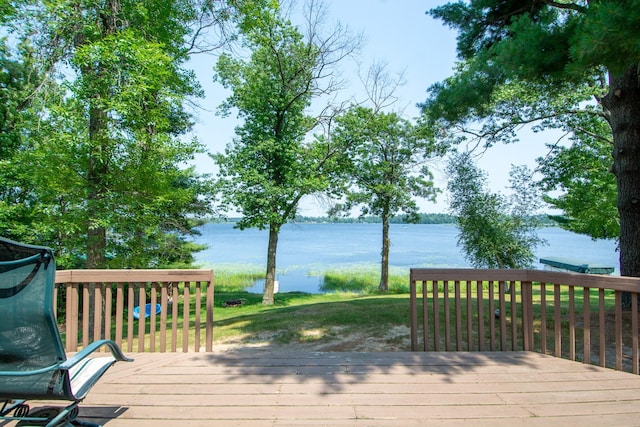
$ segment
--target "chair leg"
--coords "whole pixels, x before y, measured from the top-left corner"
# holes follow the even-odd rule
[[[45,407],[37,409],[30,413],[22,415],[16,427],[28,426],[61,427],[71,427],[79,411],[77,406],[79,402],[75,402],[66,407]]]
[[[5,400],[0,411],[0,416],[3,417],[9,414],[9,413],[14,412],[14,417],[18,417],[18,418],[26,416],[28,413],[30,408],[26,403],[25,405],[25,400]]]
[[[16,425],[17,427],[28,426],[48,426],[46,427],[60,426],[64,417],[59,417],[62,411],[61,408],[55,407],[44,407],[35,410],[29,414],[25,414]]]
[[[75,404],[60,410],[59,414],[49,421],[49,423],[45,426],[47,427],[68,426],[70,419],[73,417],[74,411],[77,415],[77,411],[76,409],[77,403],[73,403]]]
[[[7,419],[19,421],[16,426],[24,427],[28,426],[63,427],[79,426],[90,427],[103,427],[99,424],[88,421],[77,419],[79,411],[78,406],[79,402],[75,402],[65,408],[57,407],[45,407],[37,409],[29,414],[29,406],[25,404],[25,400],[9,400],[2,402],[0,409],[0,417],[4,417],[8,415],[13,411],[13,415]],[[1,421],[5,418],[0,418],[0,425],[4,425]]]

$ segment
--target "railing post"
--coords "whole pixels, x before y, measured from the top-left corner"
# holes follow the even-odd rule
[[[500,333],[500,351],[506,351],[507,347],[507,336],[506,313],[506,302],[505,281],[502,280],[498,282],[499,290],[499,309],[500,317],[499,315]]]
[[[599,348],[600,366],[605,367],[606,365],[606,323],[605,300],[605,293],[603,288],[599,288],[598,291],[599,317]]]
[[[209,352],[213,351],[213,333],[214,311],[214,275],[212,270],[210,281],[209,279],[208,283],[206,299],[206,346],[205,350]]]
[[[632,323],[631,327],[632,339],[632,373],[638,375],[639,373],[640,363],[639,352],[638,345],[639,347],[638,326],[638,299],[639,295],[636,293],[631,294],[632,302]]]
[[[124,283],[120,282],[116,284],[116,315],[115,326],[116,330],[115,335],[115,341],[118,346],[122,347],[123,335],[123,331],[124,303]]]
[[[569,299],[568,303],[569,305],[569,360],[576,361],[576,335],[575,312],[575,291],[574,286],[571,285],[568,290],[569,294]]]
[[[113,303],[113,291],[110,284],[104,284],[104,308],[105,306],[104,315],[104,338],[108,340],[112,340],[111,330]]]
[[[417,309],[416,282],[413,277],[413,273],[411,271],[410,276],[410,311],[411,347],[411,351],[417,351]]]
[[[590,301],[590,288],[584,286],[583,291],[583,357],[583,361],[586,365],[591,363],[591,324]]]
[[[554,350],[555,357],[562,358],[562,326],[560,285],[555,283],[553,287],[554,291],[554,326],[555,346]]]
[[[523,281],[521,284],[521,294],[522,314],[523,336],[523,351],[533,351],[533,320],[532,287],[532,282],[528,281]]]
[[[202,294],[201,290],[202,282],[195,282],[195,328],[194,351],[199,352],[200,351],[201,325],[201,304]]]
[[[429,325],[428,318],[429,320],[428,305],[428,288],[427,281],[422,281],[422,315],[423,323],[422,321],[423,337],[423,351],[428,351],[429,335]],[[437,322],[434,322],[434,348],[438,348],[437,347],[436,343],[438,339],[438,329],[439,327]],[[434,296],[433,301],[435,305],[434,308],[434,313],[437,312],[437,303],[436,292],[433,293]],[[437,288],[437,282],[430,282],[432,286],[432,290]]]
[[[476,283],[477,287],[476,291],[477,295],[476,299],[477,299],[478,326],[478,351],[484,351],[485,330],[484,309],[484,302],[483,281],[479,279]]]
[[[622,370],[622,292],[618,291],[615,291],[615,338],[616,370]],[[637,298],[634,294],[631,298]]]
[[[138,319],[138,352],[144,352],[145,334],[145,325],[144,316],[142,310],[146,305],[146,294],[145,290],[146,284],[144,283],[138,283],[138,294],[139,296],[138,301],[138,305],[140,308],[140,314],[143,316]]]
[[[166,340],[167,330],[167,315],[169,295],[168,294],[168,289],[169,283],[165,281],[161,283],[160,305],[161,303],[160,326],[160,349],[159,351],[163,353],[166,352],[167,344]]]
[[[182,352],[188,352],[189,326],[190,318],[189,320],[190,312],[190,283],[185,281],[183,291],[183,323]]]
[[[67,300],[66,307],[66,351],[70,352],[74,352],[78,350],[78,319],[79,313],[78,309],[79,305],[79,298],[78,283],[66,283],[66,296]]]

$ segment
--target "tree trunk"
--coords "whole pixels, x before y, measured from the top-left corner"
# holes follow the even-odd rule
[[[629,276],[640,277],[640,84],[637,65],[633,65],[622,74],[609,76],[610,91],[602,100],[603,108],[610,113],[610,123],[614,140],[612,173],[616,176],[618,193],[618,207],[620,222],[620,271],[622,276]],[[627,294],[625,306],[631,303]]]
[[[263,297],[263,305],[274,305],[274,294],[276,271],[276,257],[278,240],[280,228],[280,225],[270,224],[269,231],[269,235],[267,259],[267,266],[265,283]]]
[[[87,178],[88,195],[87,203],[88,207],[87,240],[87,269],[106,269],[106,228],[100,224],[101,216],[105,211],[103,204],[106,191],[105,178],[108,168],[105,156],[107,145],[103,135],[106,127],[107,113],[103,110],[91,107],[89,111],[89,143],[91,147]]]
[[[87,176],[87,186],[88,190],[87,203],[88,210],[86,262],[89,269],[103,269],[107,267],[106,255],[107,239],[107,231],[102,222],[102,215],[107,211],[103,205],[107,191],[106,176],[109,170],[108,157],[108,152],[109,143],[107,135],[108,113],[100,104],[100,100],[107,96],[101,87],[101,78],[107,72],[99,62],[95,67],[86,66],[81,69],[82,77],[97,87],[87,101],[89,105],[89,135],[90,155]],[[119,0],[107,0],[106,9],[99,12],[102,25],[102,36],[105,38],[117,32],[117,20],[120,7]],[[95,307],[95,301],[96,287],[102,285],[94,283],[89,283],[89,304],[83,310],[89,310],[89,340],[94,341],[102,338],[102,331],[99,336],[94,336],[94,317],[93,313],[97,310],[102,310],[102,318],[105,319],[105,300],[102,307]],[[83,31],[79,31],[74,40],[76,48],[83,47],[86,41]],[[99,330],[104,331],[101,326]]]
[[[108,89],[104,89],[102,80],[108,72],[100,62],[80,68],[83,79],[92,87],[92,92],[86,101],[89,105],[89,115],[88,120],[89,132],[90,158],[86,177],[88,190],[87,203],[88,210],[87,235],[87,268],[102,269],[107,267],[106,258],[107,234],[106,229],[101,223],[105,212],[104,197],[107,192],[106,177],[109,170],[108,160],[109,144],[107,133],[108,113],[101,105],[101,100],[108,98]],[[107,0],[103,8],[97,10],[97,26],[101,32],[100,37],[104,39],[118,32],[118,22],[121,5],[119,0]],[[85,28],[78,28],[74,38],[75,49],[83,48],[88,42],[85,36]],[[84,13],[78,4],[78,16]]]
[[[381,263],[381,277],[379,286],[379,290],[384,292],[388,292],[389,272],[389,252],[390,248],[389,227],[389,217],[388,210],[386,209],[382,216],[382,240]]]

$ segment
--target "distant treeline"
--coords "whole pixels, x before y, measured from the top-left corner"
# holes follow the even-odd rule
[[[373,216],[361,217],[341,217],[337,218],[323,217],[315,217],[297,216],[295,222],[300,223],[381,223],[382,221],[380,217]],[[453,224],[456,222],[456,218],[448,214],[434,213],[422,213],[418,215],[418,221],[412,223],[427,224]],[[392,223],[407,224],[406,216],[402,215],[398,215],[393,217],[390,221]]]
[[[297,223],[381,223],[381,218],[373,216],[361,217],[348,217],[344,218],[324,217],[297,216],[294,222]],[[441,213],[419,213],[417,222],[410,222],[421,224],[455,224],[457,220],[455,216]],[[558,224],[548,215],[543,214],[535,217],[538,222],[543,226],[553,226]],[[399,215],[392,218],[390,222],[398,224],[405,224],[409,223],[406,219],[406,215]],[[224,218],[222,219],[212,219],[211,222],[237,222],[238,218]]]

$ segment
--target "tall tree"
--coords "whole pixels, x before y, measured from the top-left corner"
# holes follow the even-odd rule
[[[611,169],[616,179],[618,213],[620,221],[620,267],[622,275],[640,276],[640,139],[640,92],[638,64],[640,60],[639,32],[640,0],[631,0],[622,2],[573,0],[568,1],[532,0],[523,1],[473,0],[466,3],[452,3],[433,9],[430,13],[458,31],[458,53],[462,61],[454,76],[431,88],[431,96],[425,105],[425,111],[444,128],[451,129],[451,125],[486,120],[490,124],[496,124],[505,110],[526,114],[537,111],[539,106],[557,102],[568,93],[591,94],[602,110],[597,111],[609,124],[613,140]],[[534,89],[520,102],[494,102],[514,84],[524,84]],[[547,125],[545,116],[537,116],[543,127]],[[585,104],[578,102],[567,104],[571,108]]]
[[[379,287],[380,291],[388,291],[390,242],[389,231],[390,218],[402,212],[406,213],[409,221],[418,219],[418,206],[414,198],[418,197],[434,201],[436,193],[431,174],[426,163],[435,151],[431,138],[424,134],[424,129],[401,117],[396,113],[386,113],[378,109],[358,106],[338,118],[333,138],[347,148],[347,154],[350,160],[350,167],[348,173],[351,185],[347,188],[344,203],[336,207],[349,213],[354,207],[361,207],[361,216],[370,215],[379,216],[382,220],[381,273]]]
[[[36,126],[22,127],[20,157],[12,162],[18,177],[27,177],[19,186],[21,195],[31,191],[36,197],[29,207],[30,223],[23,224],[24,229],[43,227],[40,242],[62,247],[61,265],[68,267],[151,267],[189,264],[194,247],[183,238],[193,232],[194,218],[209,212],[207,187],[194,170],[183,167],[201,147],[196,141],[183,139],[192,124],[184,106],[185,100],[200,93],[194,76],[182,68],[192,44],[185,44],[194,31],[190,24],[201,13],[199,1],[110,1],[47,2],[20,10],[26,38],[31,38],[37,49],[42,76],[48,79],[29,95],[32,110],[39,120]],[[16,237],[22,234],[14,222],[2,226]]]
[[[357,48],[357,43],[344,28],[338,26],[325,35],[321,32],[324,16],[322,6],[312,1],[306,13],[307,27],[303,35],[279,9],[263,15],[260,23],[244,33],[245,46],[252,56],[247,60],[236,59],[229,54],[222,55],[216,65],[217,79],[233,93],[222,106],[222,111],[228,113],[235,108],[245,123],[236,129],[236,137],[232,143],[228,144],[224,153],[212,156],[219,167],[218,181],[225,206],[234,206],[243,216],[237,227],[243,228],[252,227],[269,230],[266,275],[263,304],[273,304],[278,238],[282,226],[295,218],[300,200],[305,196],[325,191],[329,188],[335,169],[340,163],[339,151],[327,137],[309,138],[310,132],[326,120],[325,110],[314,116],[310,112],[311,103],[323,95],[331,94],[339,87],[340,81],[334,66]]]
[[[537,192],[530,178],[530,172],[525,168],[513,168],[511,175],[511,183],[515,191],[511,200],[499,194],[490,192],[487,188],[487,174],[475,165],[470,153],[458,153],[451,156],[446,170],[448,178],[447,186],[451,199],[450,205],[451,213],[457,217],[457,224],[460,231],[458,243],[466,254],[466,258],[477,268],[529,268],[535,260],[535,248],[544,242],[535,233],[537,224],[533,216],[536,204]]]

